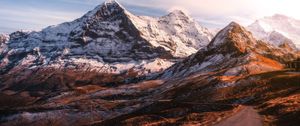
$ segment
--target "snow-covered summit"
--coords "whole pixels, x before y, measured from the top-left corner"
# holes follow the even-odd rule
[[[160,46],[167,50],[169,50],[177,57],[185,57],[196,52],[201,48],[205,47],[209,42],[213,36],[208,29],[201,26],[193,19],[189,16],[183,12],[178,10],[176,10],[164,16],[157,18],[142,16],[134,17],[133,24],[142,32],[141,36],[155,46]]]
[[[97,6],[96,8],[89,12],[85,15],[84,16],[84,17],[88,17],[95,16],[103,18],[113,15],[123,13],[127,10],[121,5],[121,4],[114,0],[108,0],[106,1],[102,4]]]
[[[191,18],[188,14],[181,10],[179,10],[177,9],[172,11],[167,15],[171,17],[172,16],[179,18],[186,19],[191,19]]]
[[[108,4],[118,4],[121,5],[115,0],[107,0],[103,3]]]
[[[249,47],[249,46],[253,46],[255,43],[255,41],[250,32],[249,32],[238,24],[234,22],[231,22],[229,25],[219,32],[208,46],[208,49],[213,49],[216,51],[223,51],[223,53],[234,52],[232,51],[237,51],[241,53],[245,53]]]
[[[295,44],[299,49],[300,45],[300,20],[295,19],[284,15],[276,14],[274,15],[269,17],[265,17],[261,19],[257,20],[252,24],[248,26],[248,28],[253,34],[256,38],[264,40],[269,42],[277,46],[279,46],[286,43],[292,47],[293,48],[295,48]],[[287,41],[285,40],[290,40],[293,42]],[[275,37],[277,38],[272,38]]]

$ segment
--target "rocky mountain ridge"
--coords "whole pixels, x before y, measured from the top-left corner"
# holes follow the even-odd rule
[[[163,77],[171,77],[176,76],[180,77],[189,75],[196,72],[200,72],[216,71],[225,70],[225,75],[237,76],[245,74],[257,73],[271,70],[280,69],[283,67],[280,62],[284,63],[284,62],[296,59],[299,55],[294,52],[295,51],[288,48],[282,48],[271,45],[273,44],[268,44],[268,42],[257,40],[252,36],[251,32],[247,31],[245,28],[234,22],[233,22],[219,32],[208,45],[206,48],[202,48],[196,53],[187,58],[181,62],[175,64],[164,72]]]

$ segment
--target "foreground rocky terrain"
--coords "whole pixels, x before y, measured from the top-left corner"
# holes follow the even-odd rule
[[[231,23],[219,32],[212,38],[210,33],[181,11],[176,11],[160,18],[142,17],[131,14],[115,1],[107,1],[81,18],[71,22],[49,27],[39,32],[16,32],[8,36],[0,36],[1,47],[0,66],[1,70],[0,79],[0,124],[4,126],[41,126],[45,125],[58,126],[105,125],[109,126],[136,125],[220,125],[223,121],[248,108],[255,109],[264,125],[284,125],[295,126],[299,124],[300,110],[300,73],[285,69],[284,63],[298,58],[300,53],[289,44],[278,46],[264,40],[258,40],[245,28],[234,22]]]

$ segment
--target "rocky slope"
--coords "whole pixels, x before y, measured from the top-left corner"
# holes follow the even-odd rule
[[[258,38],[269,42],[274,45],[279,46],[284,44],[288,44],[291,48],[296,49],[296,47],[300,48],[300,43],[299,41],[300,37],[299,35],[300,31],[299,24],[300,26],[300,21],[283,15],[277,14],[272,16],[263,18],[256,21],[252,24],[248,26],[248,29],[252,32],[254,36]]]
[[[298,123],[299,107],[299,100],[295,100],[299,95],[299,88],[296,83],[299,82],[300,73],[293,73],[282,70],[284,66],[278,61],[287,60],[284,55],[298,55],[291,52],[286,53],[284,49],[275,47],[265,42],[256,40],[247,30],[236,23],[231,23],[217,34],[210,44],[205,48],[181,62],[177,63],[165,71],[161,77],[167,80],[160,86],[148,97],[144,97],[145,104],[150,104],[134,111],[100,122],[94,124],[97,125],[190,125],[214,125],[238,111],[241,105],[246,105],[257,106],[266,124],[275,125],[280,125],[289,124],[294,125]],[[288,99],[293,99],[294,102],[288,103]],[[271,52],[276,49],[275,53]],[[286,85],[282,85],[284,81]]]

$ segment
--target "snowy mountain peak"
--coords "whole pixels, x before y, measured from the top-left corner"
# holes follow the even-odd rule
[[[169,18],[173,20],[181,20],[185,22],[187,22],[191,21],[189,22],[193,21],[192,16],[191,18],[188,14],[181,10],[175,10],[171,11],[168,15],[164,16],[165,17]]]
[[[248,47],[253,45],[255,41],[250,32],[249,32],[244,28],[238,24],[234,22],[231,22],[231,23],[219,32],[208,46],[208,49],[212,49],[216,51],[220,51],[224,53],[236,53],[237,50],[240,53],[244,53],[247,51],[247,47]]]
[[[287,48],[296,50],[297,48],[291,39],[288,38],[282,34],[276,31],[271,31],[273,32],[270,32],[268,36],[268,40],[266,41],[273,42],[272,44],[277,46],[280,47],[289,47]],[[282,46],[283,45],[285,46]]]
[[[188,14],[187,14],[181,10],[174,10],[170,12],[169,15],[175,15],[180,16],[178,15],[183,16],[189,17]]]
[[[227,26],[224,28],[229,27],[241,27],[239,24],[233,21],[231,22],[230,22],[228,26]]]
[[[113,15],[124,14],[124,12],[127,12],[123,6],[116,1],[114,0],[108,0],[106,1],[102,4],[99,5],[94,9],[83,16],[83,18],[88,17],[88,18],[92,18],[96,17],[101,19],[104,18],[108,18]]]
[[[242,26],[239,25],[239,24],[235,22],[232,22],[228,24],[223,30],[227,32],[229,32],[233,29],[236,28],[243,29]]]
[[[109,7],[112,8],[120,8],[124,9],[124,8],[120,3],[115,0],[108,0],[104,2],[102,6],[105,6],[109,8]]]
[[[276,46],[282,45],[285,41],[287,39],[291,39],[289,40],[293,41],[288,44],[292,47],[300,47],[300,20],[295,19],[284,15],[279,14],[275,14],[275,15],[267,17],[257,20],[252,24],[247,27],[253,34],[257,39],[263,40],[268,42]],[[276,31],[277,36],[273,35]]]
[[[274,14],[274,15],[269,18],[278,19],[286,19],[291,18],[287,16],[282,14]],[[267,16],[266,18],[268,18]]]
[[[115,0],[107,0],[103,3],[108,4],[120,4]]]

